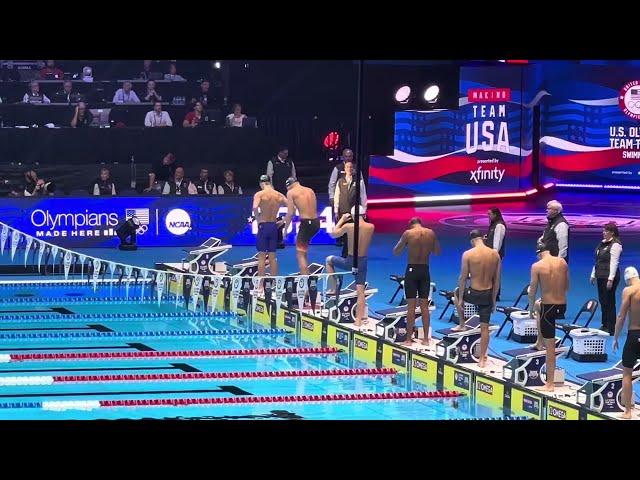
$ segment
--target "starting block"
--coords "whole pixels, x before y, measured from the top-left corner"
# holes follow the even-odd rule
[[[300,303],[304,303],[304,296],[302,296],[302,302],[299,301],[298,294],[297,295],[300,272],[296,272],[284,278],[284,302],[288,308],[302,310],[304,305],[300,305]],[[309,279],[315,275],[322,274],[326,266],[316,263],[312,263],[308,265],[309,275],[308,274]],[[309,288],[309,285],[307,285],[307,292]]]
[[[187,257],[183,259],[180,263],[156,263],[157,269],[179,272],[204,275],[224,274],[227,269],[224,262],[216,262],[217,258],[232,248],[232,245],[227,244],[223,244],[221,239],[215,237],[211,237],[199,246],[190,250],[186,249],[182,250],[187,253]]]
[[[506,355],[513,357],[503,368],[503,378],[521,386],[527,387],[538,386],[544,386],[546,379],[546,350],[538,350],[531,348],[521,348],[502,352]],[[554,384],[559,384],[564,383],[564,370],[556,368],[554,379]],[[560,340],[556,338],[556,356],[557,358],[567,353],[570,348],[558,346]],[[543,380],[543,367],[545,377]]]
[[[257,252],[254,256],[237,261],[225,262],[226,264],[228,274],[234,276],[253,276],[257,274],[258,268],[258,255]],[[268,266],[269,265],[268,254],[266,257],[265,265]]]
[[[369,316],[377,321],[375,328],[375,333],[377,336],[393,342],[403,342],[407,340],[407,306],[400,306],[392,308],[376,311]],[[421,311],[419,307],[415,309],[416,321],[421,317]]]
[[[436,331],[443,334],[444,338],[436,344],[436,356],[456,364],[467,363],[479,363],[480,340],[481,336],[479,317],[475,315],[466,322],[468,329],[461,331],[455,331],[451,329],[444,329]],[[489,332],[499,329],[498,326],[489,324]]]
[[[354,323],[356,318],[357,292],[355,282],[351,282],[347,287],[341,289],[336,295],[326,299],[323,310],[326,310],[326,318],[337,323]],[[365,300],[369,299],[372,295],[379,291],[375,288],[371,288],[365,282]]]
[[[578,404],[595,411],[604,413],[623,412],[624,408],[621,397],[623,372],[622,360],[611,368],[577,375],[577,377],[587,381],[578,391],[576,401]],[[640,379],[640,361],[637,361],[632,372],[632,382],[634,383]]]

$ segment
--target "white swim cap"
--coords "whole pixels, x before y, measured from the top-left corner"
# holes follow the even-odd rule
[[[636,268],[631,266],[626,268],[624,272],[624,276],[625,282],[628,282],[631,278],[638,277],[640,276]]]
[[[366,214],[366,210],[367,210],[366,206],[361,205],[359,209],[359,215],[362,216]],[[355,215],[355,207],[356,206],[352,207],[351,212],[350,212],[353,218]]]

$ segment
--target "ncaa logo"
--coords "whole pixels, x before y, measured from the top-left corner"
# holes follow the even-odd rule
[[[627,82],[621,90],[619,96],[619,106],[625,115],[635,120],[640,120],[640,81],[638,80]]]
[[[185,210],[181,209],[172,209],[167,215],[165,219],[165,225],[167,229],[171,233],[175,235],[183,235],[188,232],[191,228],[191,219],[189,214]]]

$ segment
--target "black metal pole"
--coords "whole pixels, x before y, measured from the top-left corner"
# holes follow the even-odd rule
[[[356,127],[356,155],[358,156],[356,164],[356,173],[355,177],[356,183],[356,196],[354,226],[354,247],[353,252],[354,260],[352,272],[355,276],[358,272],[359,238],[360,201],[361,189],[360,185],[361,179],[361,167],[364,163],[362,152],[362,133],[361,129],[362,111],[362,101],[364,77],[363,66],[363,60],[358,60],[357,86]]]

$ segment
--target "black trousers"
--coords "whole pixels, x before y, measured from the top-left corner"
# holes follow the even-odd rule
[[[607,329],[609,333],[613,333],[615,329],[616,317],[616,292],[620,279],[620,271],[618,270],[614,278],[611,290],[606,289],[608,278],[598,278],[597,283],[599,300],[602,314],[602,326]]]

